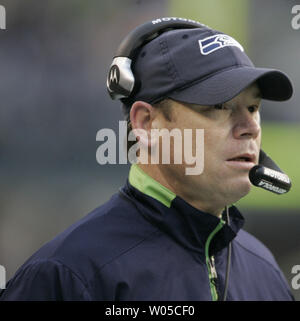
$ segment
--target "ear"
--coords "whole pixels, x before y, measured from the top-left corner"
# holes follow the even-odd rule
[[[134,134],[138,137],[140,142],[142,145],[150,147],[154,142],[151,141],[151,135],[152,123],[154,119],[156,114],[156,110],[152,105],[147,103],[143,101],[136,101],[132,106],[130,112],[130,119],[132,127]]]

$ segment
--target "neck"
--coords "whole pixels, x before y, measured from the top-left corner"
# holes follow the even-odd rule
[[[165,173],[162,166],[159,166],[151,164],[138,164],[139,168],[144,171],[144,172],[162,185],[194,207],[204,212],[209,213],[216,216],[221,218],[223,210],[225,206],[216,206],[215,202],[204,201],[199,198],[201,197],[196,197],[188,193],[188,188],[183,188],[184,184],[175,179],[174,176],[171,177]]]

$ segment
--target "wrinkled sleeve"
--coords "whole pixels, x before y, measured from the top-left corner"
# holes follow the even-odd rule
[[[50,260],[39,260],[20,268],[15,275],[7,284],[6,289],[0,292],[0,301],[86,301],[91,300],[88,290],[80,278],[73,272],[70,269],[59,262]]]

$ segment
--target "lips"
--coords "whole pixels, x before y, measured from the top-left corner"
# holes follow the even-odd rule
[[[255,163],[255,158],[256,160],[255,154],[246,153],[244,154],[240,154],[233,157],[229,159],[227,159],[227,161],[238,162],[244,162]]]
[[[239,154],[235,156],[228,159],[227,158],[226,165],[235,170],[249,172],[256,164],[256,154],[249,153],[245,153],[243,154]]]

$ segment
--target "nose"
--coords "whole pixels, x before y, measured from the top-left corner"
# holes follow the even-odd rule
[[[255,113],[253,114],[248,111],[249,110],[243,110],[245,111],[239,113],[236,117],[234,122],[233,133],[234,138],[239,139],[247,139],[251,138],[256,139],[260,134],[261,130],[260,121],[260,117],[259,113]]]

